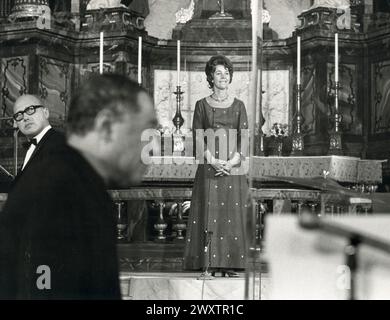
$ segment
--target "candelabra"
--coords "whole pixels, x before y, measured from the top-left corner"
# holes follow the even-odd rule
[[[301,93],[302,89],[300,84],[298,84],[297,87],[297,96],[296,94],[297,107],[296,126],[296,130],[293,135],[292,140],[292,155],[297,156],[302,156],[304,151],[304,140],[302,132],[302,125],[301,104]]]
[[[185,137],[183,133],[181,131],[181,127],[183,126],[184,122],[184,118],[182,117],[181,110],[182,96],[184,92],[181,90],[181,86],[177,86],[176,90],[174,93],[176,96],[176,113],[173,119],[173,123],[175,127],[175,130],[172,135],[173,147],[173,155],[176,156],[184,156],[185,152]]]
[[[339,93],[340,87],[339,82],[335,82],[335,106],[334,121],[334,125],[333,129],[330,133],[329,152],[330,155],[343,155],[342,136],[341,126],[342,116],[339,112],[339,104],[338,106],[339,98]]]

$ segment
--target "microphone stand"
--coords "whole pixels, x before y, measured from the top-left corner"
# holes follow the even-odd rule
[[[346,246],[345,251],[346,264],[350,271],[350,283],[349,300],[356,300],[356,280],[358,268],[358,250],[360,243],[361,243],[359,238],[356,238],[352,237],[349,239],[350,243],[350,244]]]
[[[13,179],[14,179],[14,175],[13,175],[6,170],[1,164],[0,166],[0,170],[4,173],[9,177]]]
[[[211,263],[211,237],[213,233],[213,232],[205,230],[206,238],[206,244],[204,250],[206,261],[206,266],[205,271],[196,279],[199,280],[214,280],[215,278],[210,274],[208,270],[209,270]]]
[[[321,230],[324,232],[349,239],[349,243],[344,250],[346,262],[350,272],[350,283],[349,300],[356,300],[356,278],[358,271],[358,251],[360,244],[364,244],[382,251],[390,255],[390,242],[384,240],[360,233],[346,227],[325,221],[307,211],[300,216],[299,223],[302,228],[310,230]]]

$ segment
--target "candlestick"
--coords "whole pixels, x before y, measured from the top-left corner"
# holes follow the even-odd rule
[[[338,33],[336,33],[335,36],[335,82],[339,82],[339,48],[338,37]]]
[[[297,94],[296,98],[297,108],[297,114],[294,122],[295,126],[293,135],[292,136],[292,155],[295,156],[303,156],[304,152],[304,138],[302,130],[303,118],[302,120],[301,109],[301,90],[302,92],[301,84],[297,84]]]
[[[180,63],[181,47],[180,40],[177,40],[177,85],[179,88],[180,84]]]
[[[104,50],[104,32],[100,32],[100,36],[99,59],[99,70],[100,74],[103,74],[103,66],[104,54],[103,56]]]
[[[342,121],[342,116],[339,112],[339,102],[338,104],[340,86],[338,80],[335,84],[335,102],[334,123],[334,127],[332,131],[331,133],[330,131],[330,139],[329,154],[336,155],[343,155],[343,146],[342,127],[341,129]]]
[[[302,37],[298,36],[297,41],[297,85],[301,85],[301,38]]]
[[[142,84],[142,39],[141,35],[138,39],[138,83],[141,84]]]
[[[182,97],[183,93],[180,86],[176,86],[178,87],[174,93],[176,96],[176,112],[174,117],[172,121],[175,127],[175,130],[172,135],[173,147],[173,155],[176,156],[184,156],[185,152],[185,136],[180,130],[184,123],[184,118],[182,117],[181,110]]]
[[[298,84],[297,87],[297,95],[296,99],[297,107],[297,113],[299,117],[301,113],[301,93],[302,89],[301,84]]]
[[[335,113],[337,114],[339,110],[339,92],[340,86],[338,81],[336,81],[335,86]]]

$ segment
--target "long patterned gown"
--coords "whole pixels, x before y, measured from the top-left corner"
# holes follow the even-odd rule
[[[186,240],[185,257],[185,269],[190,270],[198,270],[208,267],[212,269],[222,268],[227,269],[243,269],[245,265],[246,254],[245,245],[245,229],[247,210],[248,181],[244,172],[239,175],[234,175],[219,177],[215,177],[216,171],[211,165],[205,163],[198,166],[193,188],[191,207]],[[236,150],[233,146],[235,142],[228,146],[228,150],[219,150],[217,142],[215,146],[215,158],[226,160],[231,158],[225,154],[239,152],[244,155],[241,149],[241,129],[248,129],[247,115],[244,103],[236,98],[229,108],[214,108],[210,106],[205,98],[197,102],[194,113],[193,124],[194,138],[196,134],[194,130],[201,129],[206,130],[211,128],[214,132],[222,130],[223,134],[229,135],[229,129],[236,129],[238,142]],[[204,144],[207,149],[208,141]]]

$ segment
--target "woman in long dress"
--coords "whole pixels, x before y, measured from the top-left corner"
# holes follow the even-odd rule
[[[194,183],[185,249],[185,268],[189,270],[209,270],[214,276],[217,271],[224,276],[237,276],[236,272],[245,268],[246,255],[245,234],[245,228],[247,209],[248,183],[245,170],[241,170],[246,151],[247,141],[243,137],[248,128],[247,114],[244,103],[228,93],[228,89],[233,77],[233,66],[229,59],[223,56],[214,56],[208,62],[205,70],[210,88],[214,91],[211,95],[200,100],[196,103],[193,121],[193,132],[196,148],[197,159],[204,164],[199,164]],[[209,137],[210,132],[216,134],[215,147]],[[200,134],[206,132],[207,139]],[[229,139],[235,135],[237,139]]]

